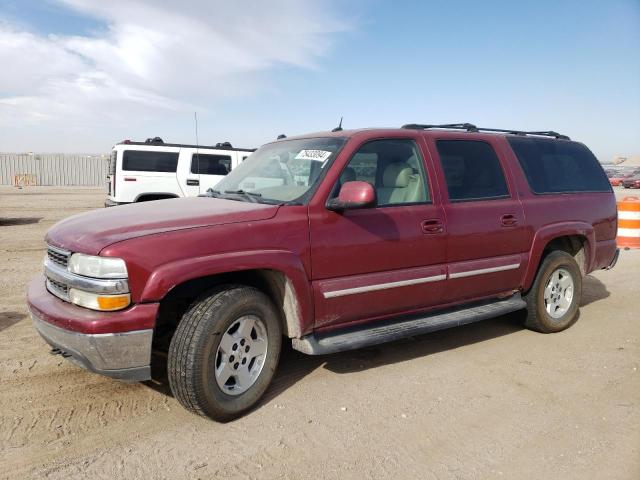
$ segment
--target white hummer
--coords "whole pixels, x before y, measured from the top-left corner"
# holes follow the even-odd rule
[[[222,178],[251,154],[253,149],[234,148],[229,142],[219,143],[214,146],[204,146],[164,143],[158,136],[143,142],[135,142],[127,140],[117,144],[112,149],[109,166],[108,185],[108,195],[104,206],[112,206],[129,203],[172,198],[196,196],[215,186]]]

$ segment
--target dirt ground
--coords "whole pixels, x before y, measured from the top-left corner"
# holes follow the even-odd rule
[[[598,271],[585,279],[581,318],[572,328],[559,334],[543,335],[522,329],[512,315],[378,347],[323,357],[308,357],[286,348],[275,382],[258,409],[233,423],[221,424],[191,415],[178,405],[164,384],[128,384],[91,374],[50,353],[30,324],[24,300],[26,282],[41,270],[44,234],[59,218],[102,206],[103,190],[37,187],[20,190],[0,186],[0,478],[188,479],[225,478],[295,479],[313,478],[344,479],[394,478],[401,479],[640,479],[640,316],[638,312],[640,288],[640,251],[624,251],[614,271]]]

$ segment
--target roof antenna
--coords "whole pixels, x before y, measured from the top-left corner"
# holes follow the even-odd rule
[[[200,169],[199,146],[198,129],[198,122],[197,113],[195,110],[194,113],[195,128],[196,144],[196,152],[195,152],[197,163],[197,169],[198,177],[199,179]],[[198,182],[198,192],[200,192],[199,181]]]
[[[338,132],[343,130],[342,125],[343,117],[341,117],[340,120],[339,125],[335,128],[330,131],[334,132]]]

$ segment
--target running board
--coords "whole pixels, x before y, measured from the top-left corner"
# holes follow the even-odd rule
[[[323,355],[380,344],[400,339],[467,324],[507,314],[525,308],[527,304],[518,293],[507,299],[479,303],[424,315],[425,314],[404,317],[400,320],[379,322],[338,330],[323,334],[311,334],[298,339],[292,339],[292,345],[294,349],[309,355]]]

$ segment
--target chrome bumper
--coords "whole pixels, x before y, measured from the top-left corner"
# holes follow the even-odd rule
[[[84,334],[60,328],[44,321],[31,311],[31,317],[38,333],[56,350],[74,363],[93,372],[122,380],[137,381],[150,380],[150,370],[151,349],[153,333],[152,329],[118,333],[92,334]]]
[[[615,267],[619,258],[620,253],[620,249],[618,248],[617,247],[615,253],[610,263],[606,268],[605,266],[605,270],[609,270]]]

